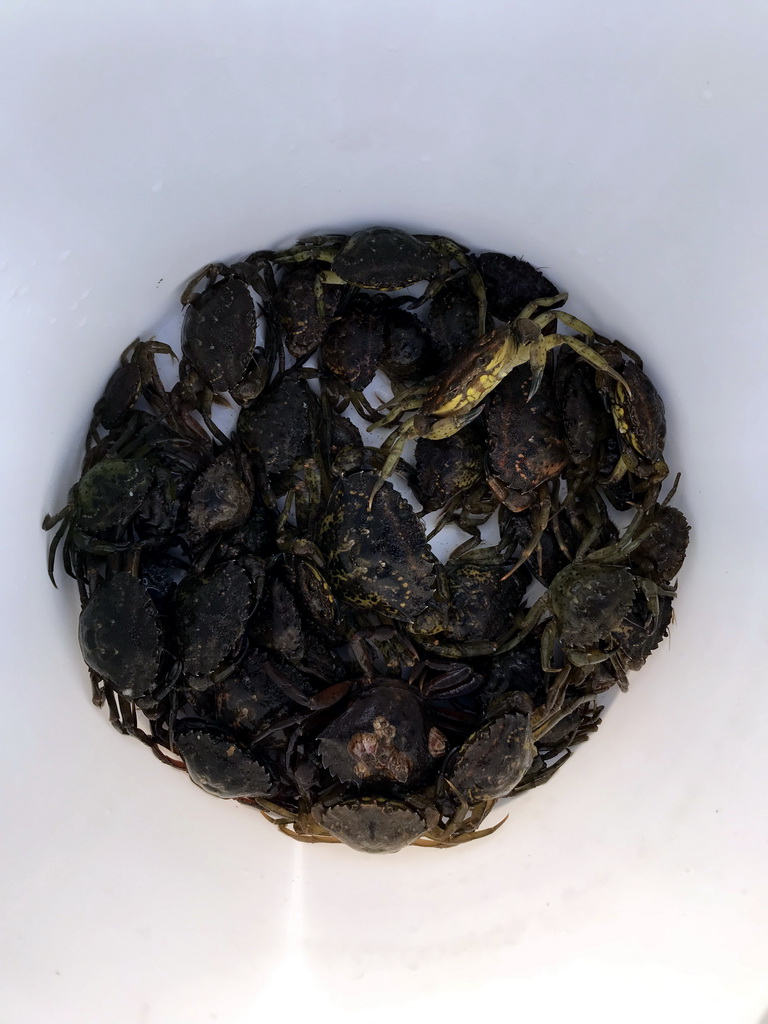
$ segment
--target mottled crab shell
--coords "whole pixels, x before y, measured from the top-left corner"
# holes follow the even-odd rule
[[[374,472],[362,472],[339,478],[331,494],[318,533],[318,545],[327,559],[327,579],[334,590],[352,604],[400,620],[409,621],[426,607],[435,590],[435,558],[426,539],[424,526],[406,499],[387,480],[376,495],[371,512],[367,511],[370,494],[381,479]]]
[[[249,574],[235,563],[225,563],[206,576],[187,576],[179,585],[174,596],[175,623],[179,654],[186,672],[193,676],[205,676],[218,667],[235,648],[244,634],[252,608],[253,591]]]
[[[183,758],[190,777],[198,786],[208,793],[221,798],[253,798],[267,796],[272,788],[272,780],[268,769],[260,760],[255,752],[242,746],[230,735],[224,731],[199,723],[186,724],[181,722],[175,736],[175,746]]]
[[[646,537],[630,555],[630,561],[640,574],[660,584],[668,583],[681,571],[689,541],[690,527],[684,514],[677,507],[665,506],[658,509],[654,514],[652,524]]]
[[[500,565],[475,565],[468,563],[448,567],[448,582],[450,597],[445,632],[450,639],[457,643],[485,639],[490,640],[499,636],[509,624],[522,599],[528,581],[519,573],[504,580],[505,568]]]
[[[352,234],[336,255],[331,266],[334,273],[345,282],[359,287],[384,291],[395,290],[435,276],[440,269],[442,261],[438,253],[425,242],[402,230],[385,227],[371,227]]]
[[[447,778],[470,805],[482,800],[499,798],[508,795],[532,765],[536,750],[533,740],[530,715],[513,712],[498,717],[487,723],[469,737],[459,750],[455,761]]]
[[[551,584],[549,592],[551,607],[559,628],[559,634],[563,643],[569,647],[587,647],[606,639],[612,630],[617,627],[631,608],[637,587],[632,571],[624,567],[576,562],[560,571]]]
[[[342,381],[354,390],[362,390],[370,384],[376,374],[385,345],[385,325],[380,305],[364,296],[359,300],[350,304],[343,313],[332,320],[323,337],[321,351],[324,366]]]
[[[286,375],[261,395],[253,405],[241,412],[237,424],[237,431],[246,448],[260,456],[268,473],[273,476],[289,472],[297,460],[310,454],[312,449],[312,416],[314,397],[304,382],[293,376]]]
[[[76,487],[77,527],[87,533],[96,534],[128,522],[136,514],[155,483],[155,477],[149,464],[142,459],[107,459],[101,460],[84,473]]]
[[[124,697],[135,700],[147,695],[155,687],[162,654],[162,634],[158,612],[151,598],[138,579],[126,572],[119,572],[98,588],[80,615],[79,638],[82,653],[87,665]]]
[[[457,353],[471,345],[477,334],[478,322],[478,300],[467,277],[462,276],[445,283],[430,304],[427,316],[427,321],[432,339],[434,349],[440,365],[447,365]]]
[[[436,440],[421,438],[417,441],[414,455],[416,474],[414,489],[425,511],[437,510],[457,496],[472,487],[482,478],[484,470],[484,447],[476,430],[470,425],[447,438]]]
[[[267,670],[269,663],[268,654],[253,648],[238,665],[236,671],[215,683],[203,695],[212,705],[208,713],[215,718],[217,725],[239,736],[253,734],[265,724],[285,716],[298,707],[282,686],[275,682]],[[280,670],[282,675],[288,676],[293,687],[309,699],[317,688],[309,677],[289,665],[283,665]]]
[[[429,826],[422,814],[403,803],[379,798],[368,797],[359,799],[349,799],[330,806],[316,805],[311,812],[316,821],[332,835],[353,849],[368,853],[394,853],[418,839],[427,831]]]
[[[562,348],[558,358],[555,382],[557,399],[562,419],[564,436],[572,461],[579,465],[593,457],[598,444],[607,440],[615,430],[612,416],[605,406],[596,385],[594,368],[571,352],[563,353]]]
[[[624,657],[625,668],[635,671],[639,670],[653,651],[657,648],[668,631],[672,615],[672,598],[664,595],[659,596],[659,613],[656,617],[651,616],[645,598],[638,593],[632,608],[619,625],[612,632],[613,639],[619,647]]]
[[[201,538],[211,532],[240,528],[248,520],[253,498],[251,491],[236,470],[234,455],[231,451],[226,451],[219,456],[198,478],[192,490],[187,513],[193,538]]]
[[[281,327],[286,348],[293,357],[298,359],[314,352],[320,344],[327,326],[327,319],[318,315],[314,286],[317,273],[324,265],[318,262],[285,270],[275,293],[274,310]],[[333,315],[335,304],[331,297],[334,289],[329,287],[325,294],[325,308],[326,318]]]
[[[215,391],[227,391],[241,381],[249,362],[256,342],[256,313],[249,289],[245,282],[235,277],[228,277],[211,285],[193,299],[187,308],[182,327],[182,350],[207,385]]]
[[[545,376],[535,396],[528,402],[531,379],[531,366],[523,365],[512,370],[496,389],[490,399],[486,414],[486,422],[489,438],[488,448],[494,473],[512,493],[524,496],[559,473],[568,462],[568,454],[552,385]],[[509,506],[516,510],[522,510],[530,503],[523,498]]]

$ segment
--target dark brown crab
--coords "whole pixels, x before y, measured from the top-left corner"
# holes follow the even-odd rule
[[[425,650],[450,658],[460,658],[470,654],[492,653],[495,649],[495,642],[506,633],[521,602],[528,580],[527,574],[510,575],[500,553],[492,548],[484,548],[449,560],[439,571],[435,597],[424,613],[413,620],[408,633]]]
[[[568,297],[564,294],[551,299],[540,300],[528,306],[512,324],[499,327],[478,338],[474,345],[458,354],[430,385],[406,390],[381,407],[391,410],[368,430],[391,425],[408,412],[408,418],[394,429],[383,446],[387,456],[381,471],[382,480],[392,472],[408,439],[424,437],[438,439],[451,436],[482,413],[482,402],[515,367],[531,364],[532,380],[528,393],[529,401],[538,391],[545,369],[547,352],[563,344],[568,345],[582,358],[609,376],[620,379],[618,374],[594,348],[576,336],[543,333],[548,326],[558,321],[590,338],[596,336],[591,327],[564,311],[550,309],[537,313],[541,306],[550,307]]]
[[[498,646],[497,652],[513,648],[538,624],[548,611],[552,616],[542,632],[542,666],[551,669],[556,643],[560,645],[567,663],[576,666],[592,665],[611,658],[618,645],[617,636],[626,626],[624,621],[631,611],[638,594],[642,595],[655,622],[659,619],[660,596],[671,596],[672,592],[633,572],[626,558],[645,536],[648,525],[648,513],[641,510],[618,542],[588,553],[582,560],[572,562],[556,575],[547,591],[535,602],[511,640]]]
[[[369,500],[372,488],[379,479],[373,472],[361,472],[342,477],[337,480],[326,506],[318,531],[317,544],[326,559],[326,578],[336,593],[355,606],[374,611],[389,618],[408,621],[425,608],[433,593],[435,573],[435,559],[427,542],[423,525],[408,502],[387,482],[379,493],[373,510],[369,511]]]
[[[480,325],[482,330],[485,319],[485,292],[482,280],[469,259],[467,250],[452,240],[442,236],[414,235],[397,228],[375,226],[357,231],[350,236],[336,235],[305,238],[296,246],[277,254],[276,261],[279,265],[310,261],[329,263],[331,268],[316,275],[315,292],[318,309],[324,316],[324,285],[348,284],[358,288],[382,291],[396,291],[421,281],[438,282],[450,274],[453,263],[467,270],[480,304]]]
[[[243,263],[229,267],[221,264],[210,264],[193,278],[182,295],[181,301],[186,308],[182,331],[182,348],[185,359],[212,392],[227,392],[243,380],[251,361],[256,343],[257,315],[248,285],[255,286],[260,294],[268,295],[271,290],[256,266]],[[209,282],[201,293],[195,293],[195,288],[205,277]]]
[[[160,378],[155,359],[156,355],[165,354],[176,360],[176,354],[171,347],[154,339],[142,341],[138,337],[121,354],[119,366],[113,373],[96,405],[86,440],[86,448],[97,438],[99,427],[110,431],[124,426],[142,397],[155,413],[170,412],[170,400]]]
[[[162,660],[165,638],[158,611],[146,589],[136,577],[127,572],[118,572],[99,585],[81,612],[79,624],[80,645],[84,660],[97,678],[106,682],[121,696],[133,700],[145,697],[156,689]]]
[[[611,347],[602,347],[608,359],[620,368],[621,380],[607,380],[604,375],[597,374],[598,385],[607,398],[618,435],[620,450],[619,458],[607,484],[615,484],[627,473],[645,483],[648,503],[653,501],[663,480],[667,477],[669,470],[663,456],[666,434],[666,421],[664,404],[654,384],[643,370],[640,362],[632,351],[616,344]],[[628,352],[635,358],[625,358]]]

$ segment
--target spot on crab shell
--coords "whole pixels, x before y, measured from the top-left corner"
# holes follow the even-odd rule
[[[360,732],[353,734],[348,745],[349,753],[355,758],[354,773],[360,778],[367,778],[373,774],[384,777],[392,781],[404,783],[408,781],[413,767],[412,759],[394,745],[397,729],[383,716],[377,716],[373,721],[373,732]]]

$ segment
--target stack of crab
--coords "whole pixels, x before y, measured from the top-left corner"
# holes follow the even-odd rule
[[[676,577],[687,549],[688,522],[660,491],[666,475],[664,407],[637,354],[561,309],[567,297],[527,262],[497,253],[474,254],[447,238],[373,227],[354,234],[309,238],[283,251],[259,251],[238,264],[209,266],[186,288],[178,378],[160,374],[158,359],[176,360],[173,346],[153,339],[129,345],[94,409],[82,475],[61,512],[44,520],[45,530],[59,525],[48,554],[51,577],[58,547],[81,598],[80,641],[97,704],[107,703],[113,725],[143,741],[207,792],[257,807],[285,833],[308,842],[343,842],[359,850],[392,852],[406,845],[449,846],[494,832],[483,823],[497,800],[543,783],[599,724],[599,696],[640,668],[668,631]],[[442,561],[429,542],[452,535],[462,542]],[[380,445],[365,445],[360,427],[391,428]]]

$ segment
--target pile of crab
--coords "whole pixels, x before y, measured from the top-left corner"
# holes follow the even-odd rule
[[[310,842],[342,842],[362,851],[395,851],[406,845],[448,847],[495,831],[483,822],[498,800],[546,782],[600,722],[600,694],[627,681],[666,635],[689,533],[686,519],[661,492],[666,476],[664,407],[637,354],[562,309],[568,297],[524,260],[490,252],[475,255],[449,238],[372,227],[353,234],[308,238],[283,251],[259,251],[239,263],[209,265],[185,288],[180,348],[154,338],[130,344],[95,407],[82,472],[63,509],[45,519],[52,579],[57,549],[81,596],[80,643],[98,705],[107,704],[113,725],[140,740],[208,793],[252,805],[291,837]]]

